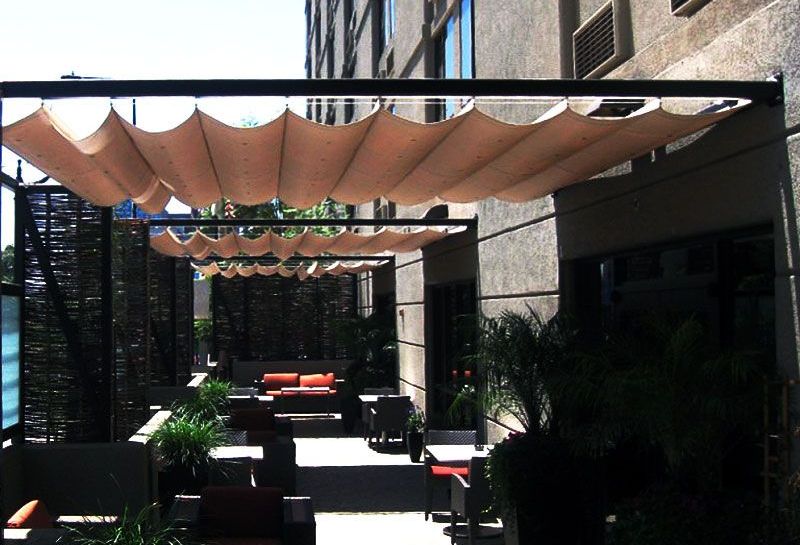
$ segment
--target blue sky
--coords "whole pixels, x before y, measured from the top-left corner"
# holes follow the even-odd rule
[[[0,80],[51,80],[66,74],[124,79],[256,78],[305,78],[305,17],[303,0],[140,0],[134,2],[106,0],[3,1],[1,28],[4,52],[0,64]],[[200,101],[185,99],[137,99],[137,122],[145,130],[164,130],[175,126],[190,114],[195,105],[231,125],[248,117],[264,122],[276,116],[287,105],[283,99],[208,99]],[[102,122],[111,106],[108,99],[53,101],[45,103],[79,136],[88,134]],[[42,102],[37,100],[4,100],[3,105],[3,126],[33,112]],[[2,170],[13,176],[16,170],[16,156],[3,149]],[[118,99],[113,104],[124,117],[130,118],[130,99]],[[25,180],[37,179],[40,173],[27,166],[22,174]],[[292,103],[293,110],[303,110],[302,100]],[[2,246],[7,243],[4,228]]]

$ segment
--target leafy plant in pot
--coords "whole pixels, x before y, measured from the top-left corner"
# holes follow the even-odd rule
[[[420,459],[423,447],[424,438],[425,418],[424,413],[419,406],[414,406],[410,411],[406,424],[406,441],[409,456],[412,462],[417,463]]]
[[[211,454],[211,449],[224,445],[225,439],[219,419],[203,420],[186,416],[177,416],[166,421],[152,434],[151,439],[155,447],[156,456],[161,468],[159,476],[159,494],[162,506],[167,507],[177,494],[184,493],[197,494],[208,482],[209,468],[215,461]]]
[[[577,542],[576,520],[578,508],[574,500],[580,493],[578,464],[573,458],[567,444],[559,438],[557,422],[558,400],[549,389],[551,374],[571,357],[572,335],[560,318],[545,320],[530,308],[527,313],[505,312],[496,317],[483,317],[479,323],[477,350],[471,358],[483,372],[485,387],[478,391],[476,402],[485,414],[499,420],[514,419],[522,429],[494,447],[487,462],[487,474],[497,510],[504,519],[508,543],[552,543],[567,544]]]

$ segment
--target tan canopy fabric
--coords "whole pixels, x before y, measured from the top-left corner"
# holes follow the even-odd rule
[[[415,251],[452,233],[463,231],[465,227],[458,227],[447,230],[437,229],[422,229],[405,232],[390,231],[384,227],[374,234],[357,234],[346,229],[331,237],[316,234],[306,229],[300,234],[289,239],[270,232],[256,238],[250,238],[237,234],[228,234],[216,240],[198,231],[194,232],[184,243],[169,229],[150,237],[151,247],[160,253],[173,257],[190,256],[196,259],[203,259],[212,253],[225,258],[229,258],[237,255],[260,256],[271,252],[283,260],[295,254],[307,256],[317,256],[324,252],[344,255],[358,253],[370,254],[393,253],[401,253]]]
[[[732,114],[748,101],[707,114],[682,115],[665,111],[656,99],[624,118],[598,118],[581,115],[562,102],[534,123],[518,125],[501,122],[473,108],[465,108],[459,115],[433,124],[416,123],[379,109],[354,124],[332,126],[314,123],[288,111],[263,126],[235,129],[197,110],[177,128],[154,134],[129,124],[113,110],[95,133],[78,141],[45,108],[3,129],[3,144],[50,176],[94,204],[109,206],[130,198],[148,212],[161,212],[171,195],[193,208],[207,206],[223,197],[248,206],[278,198],[290,205],[304,209],[329,197],[341,203],[358,204],[383,196],[402,205],[415,205],[437,197],[453,202],[470,202],[493,196],[505,201],[520,202],[544,196],[560,188],[592,177],[611,167],[711,125]]]
[[[302,281],[309,277],[320,277],[326,275],[357,274],[375,269],[387,263],[386,261],[370,264],[360,261],[349,266],[337,261],[325,268],[316,262],[307,267],[301,266],[292,268],[281,265],[268,266],[259,264],[246,266],[232,264],[224,269],[220,268],[216,262],[208,265],[200,265],[192,264],[193,268],[206,276],[211,276],[219,274],[227,278],[231,278],[237,275],[248,277],[258,274],[265,276],[271,276],[277,274],[283,277],[288,278],[295,276]]]

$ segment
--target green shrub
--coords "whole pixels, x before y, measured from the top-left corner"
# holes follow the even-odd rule
[[[68,542],[78,545],[182,545],[181,539],[176,535],[176,531],[168,524],[153,522],[158,519],[157,503],[144,508],[135,515],[130,514],[126,505],[122,514],[117,521],[112,523],[80,525],[68,527],[69,537]]]
[[[212,449],[221,446],[225,443],[224,435],[220,422],[216,420],[209,420],[205,421],[184,416],[177,416],[166,421],[152,434],[151,439],[155,446],[158,457],[165,469],[174,469],[186,471],[196,476],[204,473],[213,461],[211,454]]]

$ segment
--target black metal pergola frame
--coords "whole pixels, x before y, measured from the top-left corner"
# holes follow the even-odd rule
[[[604,99],[689,98],[748,99],[754,104],[779,104],[783,102],[783,80],[779,74],[765,81],[693,80],[613,80],[533,79],[277,79],[143,80],[120,80],[88,79],[45,81],[0,81],[0,143],[2,139],[3,100],[22,98],[57,99],[99,97],[243,97],[255,96],[329,98],[364,97],[425,97],[438,99],[449,97],[600,98]],[[464,226],[474,229],[477,219],[389,219],[351,220],[295,220],[153,219],[150,224],[156,226],[186,225],[205,226],[327,226]],[[111,317],[111,208],[104,209],[102,250],[104,275],[103,296],[103,315]],[[103,332],[104,372],[110,369],[113,353],[113,334],[110,319]],[[22,240],[23,229],[30,228],[30,220],[25,214],[16,221],[17,241]],[[55,191],[44,186],[34,191]]]
[[[165,96],[218,97],[272,96],[277,97],[450,97],[565,97],[632,98],[655,97],[695,98],[699,97],[748,99],[757,102],[782,100],[783,88],[781,78],[777,76],[764,81],[701,80],[525,79],[239,79],[177,80],[112,80],[96,79],[41,81],[16,81],[0,82],[0,98],[38,98],[47,99],[93,97],[142,97]]]

